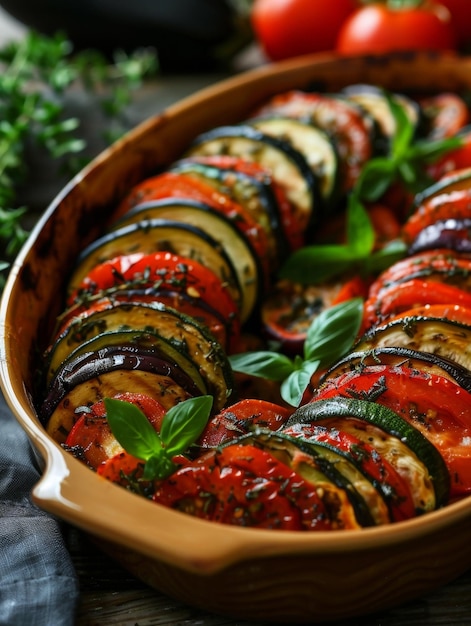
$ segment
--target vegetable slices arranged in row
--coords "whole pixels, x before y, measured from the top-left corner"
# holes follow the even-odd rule
[[[454,136],[468,121],[465,114],[458,123],[443,114],[444,102],[465,104],[457,94],[420,100],[365,85],[354,85],[335,95],[294,90],[274,97],[239,124],[214,128],[196,137],[180,160],[133,187],[120,203],[106,231],[82,251],[69,280],[65,306],[45,353],[38,412],[50,435],[100,475],[161,504],[204,519],[243,526],[288,530],[328,530],[355,529],[400,521],[432,511],[471,492],[471,462],[468,458],[471,422],[471,312],[467,224],[469,189],[467,172],[445,172],[454,158],[449,151],[435,167],[437,182],[420,189],[403,224],[404,206],[395,216],[394,232],[409,253],[383,271],[364,277],[352,268],[334,279],[308,286],[277,278],[289,255],[315,243],[326,224],[343,217],[369,163],[390,153],[402,120],[416,139]],[[299,368],[308,327],[320,314],[355,297],[365,298],[360,335],[353,337],[351,354],[340,353],[323,373],[318,371],[320,360],[310,364],[312,377],[297,408],[279,399],[242,397],[230,356],[242,353],[251,333],[260,345],[294,356],[294,369]],[[371,249],[379,250],[391,241],[378,238]]]

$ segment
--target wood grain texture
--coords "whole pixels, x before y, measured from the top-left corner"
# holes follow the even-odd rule
[[[261,622],[232,620],[228,617],[215,615],[187,606],[152,589],[133,576],[95,546],[84,533],[67,525],[64,530],[66,540],[80,583],[81,597],[76,626],[151,626],[162,625],[185,626],[261,626]],[[334,622],[336,626],[469,626],[471,622],[471,569],[466,574],[434,593],[390,611],[352,620]]]

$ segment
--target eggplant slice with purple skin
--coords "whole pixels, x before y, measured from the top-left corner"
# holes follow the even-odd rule
[[[194,382],[183,372],[179,366],[163,359],[151,351],[131,346],[110,346],[95,352],[85,353],[66,363],[57,373],[40,408],[39,417],[46,425],[48,433],[56,440],[63,443],[74,424],[81,407],[89,406],[107,397],[114,397],[117,393],[126,392],[131,389],[136,393],[143,393],[158,401],[167,409],[188,398],[202,394]]]
[[[415,254],[422,251],[438,248],[446,248],[461,253],[471,253],[471,219],[447,219],[438,221],[423,228],[417,237],[409,247],[408,252],[409,255]]]

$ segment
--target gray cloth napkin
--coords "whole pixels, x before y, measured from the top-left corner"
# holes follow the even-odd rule
[[[63,541],[59,521],[32,504],[30,492],[40,475],[37,457],[26,435],[14,418],[0,394],[0,626],[68,626],[73,624],[79,595],[78,582],[69,554]]]

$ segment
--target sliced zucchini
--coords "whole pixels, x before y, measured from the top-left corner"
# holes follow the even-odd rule
[[[471,370],[471,326],[458,322],[443,318],[412,316],[395,320],[380,326],[374,327],[368,331],[364,335],[355,346],[355,351],[364,351],[391,346],[408,348],[413,350],[435,354],[466,368]]]
[[[421,110],[417,102],[403,94],[390,93],[378,87],[367,84],[354,84],[344,88],[342,92],[347,98],[361,106],[376,122],[380,132],[384,139],[384,145],[379,144],[377,148],[379,152],[389,152],[391,142],[396,132],[396,119],[390,103],[390,97],[398,105],[400,106],[413,126],[416,134],[419,132],[422,121]]]
[[[456,191],[471,189],[471,167],[468,168],[463,168],[445,175],[441,179],[425,188],[414,196],[412,210],[413,210],[432,198],[444,194],[451,194]]]
[[[152,201],[137,205],[125,214],[116,224],[116,230],[137,223],[151,224],[159,220],[166,220],[180,222],[188,226],[194,227],[202,231],[217,242],[217,249],[224,250],[237,274],[237,282],[242,288],[240,311],[241,321],[246,321],[258,305],[266,279],[263,273],[260,261],[249,240],[238,230],[236,222],[232,221],[209,205],[202,202],[189,199],[171,198],[164,200]]]
[[[340,180],[339,157],[334,143],[326,132],[308,121],[287,117],[277,116],[275,117],[266,117],[250,120],[251,125],[268,135],[287,141],[304,156],[312,171],[319,181],[320,191],[326,206],[329,210],[335,207],[339,198]]]
[[[194,226],[174,220],[162,219],[130,224],[102,236],[86,247],[78,257],[76,265],[68,284],[68,292],[69,296],[78,289],[84,277],[97,265],[120,255],[138,252],[150,253],[157,251],[166,251],[197,261],[210,269],[221,279],[240,309],[242,305],[242,288],[238,281],[238,274],[226,252],[213,236]]]
[[[118,302],[76,318],[71,322],[56,340],[51,348],[48,366],[48,371],[56,371],[72,351],[86,341],[104,332],[127,330],[148,331],[156,333],[193,362],[205,382],[209,394],[214,395],[214,409],[219,410],[225,405],[233,389],[232,370],[224,350],[204,326],[199,324],[196,320],[158,302],[153,303],[133,302]]]
[[[262,227],[267,235],[269,246],[269,253],[273,272],[288,254],[289,247],[284,230],[277,200],[269,177],[256,176],[231,168],[207,163],[189,158],[178,161],[170,168],[170,172],[181,173],[192,176],[212,186],[220,192],[226,194],[233,200],[245,208]]]
[[[266,451],[298,473],[306,480],[312,484],[316,485],[330,515],[334,528],[345,529],[375,525],[375,521],[369,508],[360,490],[371,496],[371,484],[367,486],[367,481],[358,474],[352,466],[348,466],[344,459],[337,455],[331,450],[279,432],[256,428],[253,433],[243,436],[226,445],[253,445]],[[358,484],[353,484],[352,479]]]
[[[446,464],[440,453],[420,432],[389,408],[371,401],[341,397],[314,401],[298,408],[288,420],[286,427],[299,423],[305,423],[339,418],[342,429],[348,428],[351,419],[355,419],[378,428],[386,434],[370,442],[381,454],[381,449],[388,448],[388,457],[392,455],[395,466],[399,463],[405,473],[414,472],[416,476],[422,477],[421,484],[413,484],[413,491],[416,496],[417,513],[425,512],[445,505],[449,500],[450,479]]]
[[[187,152],[187,157],[200,156],[227,155],[240,157],[252,162],[256,162],[268,170],[279,185],[285,190],[288,197],[295,209],[295,219],[301,229],[307,232],[313,223],[318,221],[324,213],[320,194],[318,181],[304,156],[286,141],[266,134],[248,124],[218,127],[198,136]]]

